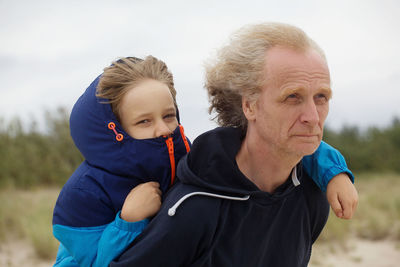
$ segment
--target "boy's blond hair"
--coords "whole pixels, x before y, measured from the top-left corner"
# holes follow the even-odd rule
[[[173,98],[176,107],[176,91],[174,87],[173,76],[164,62],[152,56],[147,56],[144,60],[136,57],[123,57],[113,62],[111,66],[105,68],[98,85],[96,95],[97,97],[107,99],[106,103],[110,103],[113,111],[119,121],[120,121],[119,113],[121,100],[126,93],[136,85],[145,80],[152,79],[163,83],[167,85]]]

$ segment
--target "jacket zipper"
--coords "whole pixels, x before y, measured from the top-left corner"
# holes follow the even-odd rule
[[[168,137],[165,141],[168,149],[169,156],[171,168],[171,180],[170,185],[172,186],[174,182],[175,178],[175,163],[174,150],[173,139],[172,137]]]
[[[186,150],[187,154],[190,150],[190,147],[186,137],[184,133],[184,129],[182,125],[179,125],[180,133],[182,138],[185,145]]]

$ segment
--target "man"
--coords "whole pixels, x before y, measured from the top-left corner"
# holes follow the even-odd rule
[[[302,170],[302,157],[311,154],[316,150],[321,142],[324,122],[328,113],[331,95],[329,70],[322,50],[298,28],[282,24],[261,24],[242,29],[234,37],[229,45],[221,50],[217,60],[206,68],[207,80],[206,84],[211,102],[211,110],[215,110],[220,124],[228,127],[218,128],[203,134],[196,139],[189,155],[180,162],[177,173],[181,182],[171,189],[159,213],[133,244],[112,266],[307,266],[311,252],[311,247],[325,225],[330,209],[324,194]]]

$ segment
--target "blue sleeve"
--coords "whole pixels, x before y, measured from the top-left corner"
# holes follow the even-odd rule
[[[61,242],[56,261],[55,266],[59,267],[72,266],[91,266],[95,267],[104,266],[108,266],[111,261],[122,253],[133,240],[141,233],[148,223],[147,219],[137,222],[130,223],[125,221],[120,218],[120,213],[118,213],[114,221],[107,225],[92,227],[72,227],[60,225],[53,225],[53,230],[54,236]]]
[[[335,176],[341,173],[347,173],[353,183],[354,183],[354,177],[352,173],[348,168],[346,162],[344,158],[339,151],[323,141],[322,141],[320,145],[316,151],[311,155],[304,157],[302,162],[305,171],[315,182],[320,188],[324,192],[326,191],[329,181]]]

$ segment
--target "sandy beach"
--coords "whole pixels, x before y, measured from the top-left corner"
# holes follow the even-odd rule
[[[54,265],[54,260],[44,260],[37,257],[33,248],[28,241],[24,240],[14,240],[12,241],[7,241],[0,244],[0,266],[5,267],[19,267],[23,266],[42,267],[46,267]]]
[[[400,244],[390,240],[378,241],[374,241],[358,239],[355,239],[348,241],[346,247],[344,248],[327,244],[319,244],[314,247],[311,261],[309,265],[311,267],[337,267],[335,266],[345,267],[396,267],[400,266]]]

